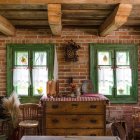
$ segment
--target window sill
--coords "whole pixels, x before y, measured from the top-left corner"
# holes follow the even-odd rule
[[[24,97],[20,97],[20,102],[23,103],[30,103],[28,102],[33,103],[39,103],[41,96],[37,96],[29,97],[22,96]]]

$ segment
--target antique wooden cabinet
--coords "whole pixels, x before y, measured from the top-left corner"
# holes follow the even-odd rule
[[[100,101],[46,101],[45,103],[44,116],[45,114],[44,123],[45,121],[44,127],[44,131],[45,135],[53,135],[57,136],[64,135],[75,135],[79,136],[82,135],[89,136],[91,135],[96,136],[100,136],[105,135],[105,129],[106,111],[106,101],[104,100]]]

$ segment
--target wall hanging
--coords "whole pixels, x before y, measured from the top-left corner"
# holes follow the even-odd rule
[[[78,59],[77,50],[81,48],[81,47],[72,40],[68,41],[65,45],[64,43],[65,53],[65,61],[69,62],[73,61],[74,62],[78,61]]]

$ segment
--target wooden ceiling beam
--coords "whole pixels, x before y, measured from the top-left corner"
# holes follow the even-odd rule
[[[69,0],[71,1],[67,0],[0,0],[0,4],[117,4],[121,3],[124,4],[140,4],[140,0]]]
[[[116,30],[125,23],[127,22],[128,17],[130,14],[132,9],[132,5],[130,4],[119,4],[106,20],[105,20],[103,24],[102,23],[99,29],[99,32],[100,36],[105,36],[109,34],[113,31]]]
[[[15,28],[7,19],[0,15],[0,32],[1,32],[6,35],[11,36],[15,35]]]
[[[48,4],[48,22],[50,26],[51,30],[54,36],[55,35],[61,35],[62,26],[61,19],[61,4]]]

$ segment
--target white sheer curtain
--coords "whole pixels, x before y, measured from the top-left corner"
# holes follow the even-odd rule
[[[13,70],[13,85],[15,86],[19,86],[23,84],[27,84],[29,86],[31,84],[30,75],[30,70],[26,67],[15,67]]]
[[[113,69],[112,71],[111,67],[100,67],[98,71],[99,71],[99,75],[98,79],[99,77],[99,82],[100,82],[104,85],[108,84],[108,85],[112,86],[113,84]]]
[[[43,82],[47,82],[48,80],[48,69],[45,67],[34,67],[32,71],[33,83],[33,84]]]
[[[119,84],[123,85],[128,84],[130,87],[132,84],[131,71],[131,69],[127,67],[123,67],[121,68],[117,68],[117,80]]]
[[[34,95],[40,95],[38,94],[42,95],[46,95],[46,84],[48,80],[48,68],[44,67],[34,67],[32,70],[32,78]]]
[[[57,56],[56,47],[55,45],[55,50],[54,63],[54,73],[53,74],[55,82],[57,79],[58,81],[58,61]]]

